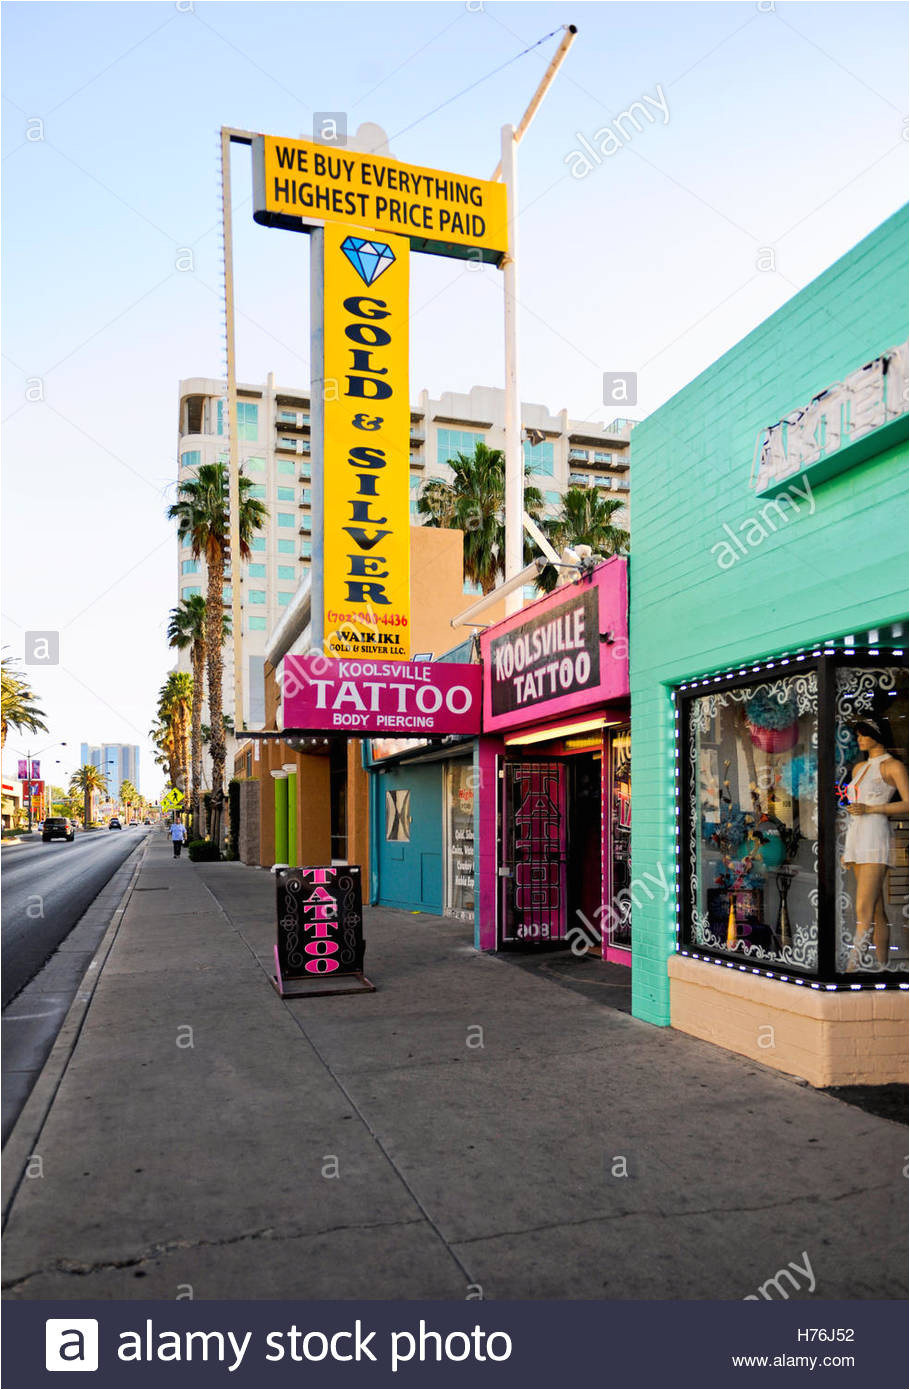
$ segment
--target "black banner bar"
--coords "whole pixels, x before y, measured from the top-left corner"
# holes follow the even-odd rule
[[[3,1383],[7,1390],[66,1385],[113,1388],[270,1387],[472,1387],[562,1390],[621,1387],[661,1390],[820,1387],[902,1388],[907,1384],[906,1307],[897,1301],[836,1302],[812,1299],[796,1301],[664,1302],[247,1302],[18,1302],[13,1310],[7,1301],[3,1347]]]

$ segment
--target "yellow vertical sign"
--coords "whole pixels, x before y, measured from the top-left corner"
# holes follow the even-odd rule
[[[408,338],[409,239],[355,230],[327,222],[324,229],[324,454],[323,465],[325,652],[334,657],[365,657],[407,661],[410,651],[410,510]]]

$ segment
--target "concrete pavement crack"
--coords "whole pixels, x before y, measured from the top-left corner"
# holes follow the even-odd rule
[[[653,1219],[669,1220],[719,1214],[729,1216],[784,1208],[808,1201],[804,1193],[780,1201],[750,1206],[725,1206],[667,1211],[660,1208],[631,1210],[612,1215],[608,1213],[598,1213],[572,1220],[567,1220],[545,1223],[536,1226],[498,1231],[455,1240],[451,1243],[459,1246],[516,1236],[532,1234],[569,1227],[576,1227],[603,1222],[615,1222],[638,1217]],[[824,1198],[824,1202],[835,1202],[858,1196],[866,1197],[872,1191],[890,1189],[891,1183],[879,1185],[875,1188],[864,1187],[849,1190],[843,1193]]]
[[[177,1239],[153,1243],[145,1252],[117,1260],[105,1260],[86,1263],[73,1260],[59,1259],[2,1284],[4,1292],[16,1289],[43,1274],[60,1273],[77,1277],[84,1277],[107,1271],[137,1267],[155,1259],[182,1251],[209,1248],[221,1248],[256,1240],[285,1241],[303,1239],[315,1239],[339,1231],[380,1229],[422,1224],[422,1218],[387,1221],[342,1223],[314,1230],[300,1229],[280,1231],[271,1226],[216,1239]]]

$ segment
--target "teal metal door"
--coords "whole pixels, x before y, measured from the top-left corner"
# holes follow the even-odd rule
[[[381,905],[441,915],[443,906],[443,814],[442,763],[428,765],[403,765],[388,769],[377,778],[379,794],[376,799],[376,820],[374,832],[378,846],[378,900]]]

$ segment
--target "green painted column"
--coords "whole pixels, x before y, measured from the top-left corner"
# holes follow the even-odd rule
[[[298,793],[298,782],[297,767],[295,763],[282,765],[287,775],[287,861],[291,867],[297,867]]]
[[[274,782],[275,806],[275,827],[274,866],[280,865],[284,866],[288,865],[288,774],[283,769],[271,771]]]

